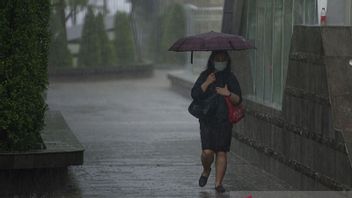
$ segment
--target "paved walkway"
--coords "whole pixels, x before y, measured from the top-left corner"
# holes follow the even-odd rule
[[[74,197],[214,197],[214,171],[212,172],[207,185],[203,188],[198,187],[198,179],[202,170],[200,160],[200,142],[198,121],[188,114],[187,107],[191,101],[171,91],[166,76],[166,71],[156,71],[154,78],[88,81],[64,82],[52,82],[49,87],[48,94],[48,102],[50,109],[61,111],[68,124],[85,148],[85,160],[83,166],[69,167],[67,179],[60,188],[56,189],[55,196]],[[267,173],[253,166],[234,154],[230,152],[228,170],[224,182],[225,188],[229,191],[287,190],[291,189],[288,185]],[[223,197],[228,196],[232,193],[226,193]]]

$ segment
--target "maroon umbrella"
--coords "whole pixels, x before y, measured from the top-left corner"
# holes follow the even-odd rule
[[[222,33],[212,31],[210,32],[204,33],[196,35],[185,37],[178,40],[169,48],[169,51],[174,51],[178,52],[191,51],[192,53],[191,58],[191,62],[193,62],[193,51],[205,51],[228,50],[241,50],[254,48],[254,46],[247,40],[244,37],[237,35]]]

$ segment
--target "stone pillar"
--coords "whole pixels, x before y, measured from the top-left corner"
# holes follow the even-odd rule
[[[225,0],[224,5],[223,12],[222,31],[222,32],[226,33],[239,34],[240,27],[243,8],[243,0]]]
[[[324,52],[324,62],[327,75],[327,80],[329,96],[332,110],[333,125],[336,130],[342,133],[344,141],[346,145],[348,154],[349,154],[350,164],[352,161],[352,27],[331,27],[329,28],[322,28],[321,35],[322,33],[322,40]]]
[[[311,142],[304,139],[290,138],[286,137],[287,145],[284,154],[289,158],[316,170],[329,177],[350,187],[352,183],[351,151],[352,153],[352,67],[350,63],[352,56],[352,27],[306,26],[295,26],[291,42],[291,48],[288,67],[286,84],[284,92],[283,105],[282,111],[285,122],[285,134],[291,130],[295,130],[305,136],[312,137],[327,145],[335,145],[335,151],[321,146],[315,146]]]
[[[281,111],[245,98],[246,116],[242,121],[234,125],[232,150],[247,160],[284,180],[298,190],[336,190],[340,191],[352,189],[352,169],[351,165],[352,135],[352,67],[350,63],[352,56],[352,27],[310,26],[299,25],[294,27],[288,64],[287,77],[285,86]],[[241,72],[244,68],[238,68]]]

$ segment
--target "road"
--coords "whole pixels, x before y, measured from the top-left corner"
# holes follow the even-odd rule
[[[170,90],[168,81],[166,77],[167,70],[155,71],[153,78],[135,78],[64,81],[55,81],[50,83],[48,90],[47,102],[50,109],[61,111],[69,126],[85,148],[84,158],[84,165],[67,168],[67,180],[52,192],[52,196],[65,197],[212,197],[216,196],[214,189],[214,170],[212,172],[207,185],[203,188],[198,187],[198,179],[202,170],[200,159],[201,150],[198,121],[189,114],[187,110],[190,100],[179,95]],[[224,186],[229,192],[221,196],[229,197],[232,191],[286,190],[292,188],[285,183],[262,170],[249,164],[234,153],[230,153],[228,170],[224,180]]]

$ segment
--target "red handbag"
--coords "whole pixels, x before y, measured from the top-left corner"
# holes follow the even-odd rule
[[[244,113],[244,108],[242,104],[241,104],[237,106],[233,105],[231,101],[230,102],[230,97],[225,97],[225,99],[228,109],[228,117],[230,122],[234,124],[238,122],[243,118],[245,114]]]

